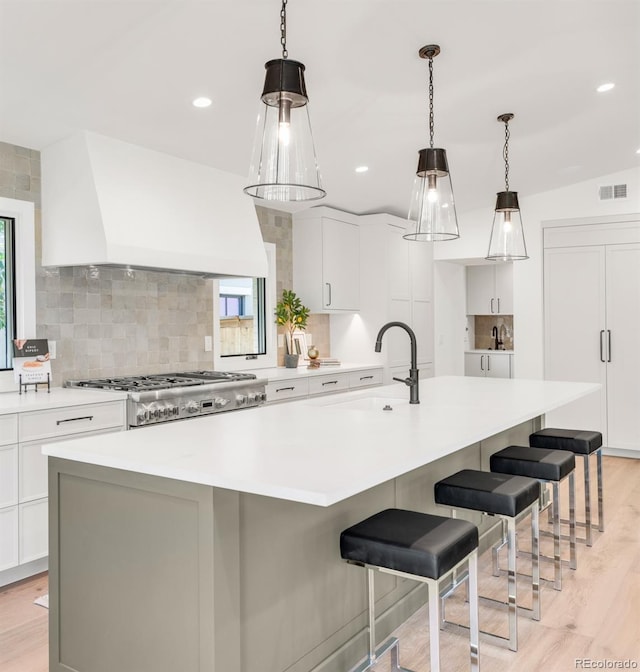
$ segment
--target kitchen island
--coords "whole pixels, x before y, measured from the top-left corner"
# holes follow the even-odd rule
[[[393,385],[134,430],[117,436],[101,436],[49,445],[50,534],[50,671],[104,672],[113,670],[205,672],[325,672],[348,669],[365,654],[366,603],[363,574],[339,560],[338,539],[341,529],[377,511],[393,506],[431,512],[439,510],[433,502],[433,482],[461,468],[487,468],[489,455],[509,444],[526,442],[529,433],[541,427],[544,413],[600,389],[597,384],[445,377],[421,380],[420,405],[410,405],[405,385]],[[425,602],[424,586],[385,575],[376,583],[381,639]]]

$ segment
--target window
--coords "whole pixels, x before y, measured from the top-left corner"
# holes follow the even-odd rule
[[[275,279],[275,245],[266,243],[265,247],[268,261],[268,278],[222,278],[214,282],[214,364],[215,370],[237,370],[270,366],[276,366],[276,328],[273,316],[275,305],[276,284]]]
[[[0,216],[2,235],[0,246],[2,257],[2,270],[0,274],[2,281],[2,294],[5,327],[0,330],[0,392],[16,390],[18,386],[13,379],[13,372],[11,366],[9,346],[13,338],[36,338],[35,279],[35,209],[33,203],[25,201],[0,197]]]
[[[15,271],[14,220],[6,217],[0,217],[0,369],[5,370],[11,368],[11,341],[16,338],[15,327]]]

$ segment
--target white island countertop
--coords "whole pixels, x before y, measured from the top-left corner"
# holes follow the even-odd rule
[[[95,436],[44,445],[43,452],[49,456],[326,507],[352,496],[600,389],[600,384],[513,379],[489,379],[469,377],[440,377],[420,380],[420,405],[408,404],[409,390],[403,383],[379,387],[176,422],[110,435]],[[394,410],[382,410],[387,403]]]

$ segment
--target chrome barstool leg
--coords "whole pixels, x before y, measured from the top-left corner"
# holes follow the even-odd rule
[[[583,463],[584,467],[584,477],[585,499],[585,516],[586,538],[586,545],[590,547],[592,546],[592,528],[591,513],[590,466],[589,455],[584,455]]]
[[[532,618],[539,621],[541,617],[540,590],[539,549],[539,509],[536,504],[531,511],[532,541],[532,611],[533,613]]]
[[[376,658],[375,647],[375,601],[374,578],[374,570],[370,568],[367,568],[367,584],[368,606],[368,613],[369,625],[368,629],[369,639],[368,645],[369,651],[368,655],[370,664],[374,662]]]
[[[559,482],[555,481],[552,483],[553,491],[553,500],[552,504],[553,514],[553,533],[554,555],[554,587],[557,591],[562,589],[562,577],[560,539],[561,535],[560,522],[560,509],[559,486]]]
[[[600,532],[604,532],[604,520],[603,497],[603,478],[602,455],[602,449],[596,450],[597,456],[597,468],[598,490],[598,520],[599,524],[598,528]]]
[[[569,536],[570,546],[570,568],[574,570],[577,569],[576,540],[576,521],[575,498],[575,475],[573,471],[569,475],[569,526],[570,532]]]
[[[509,518],[507,521],[507,544],[508,566],[508,611],[509,633],[509,649],[513,651],[517,651],[517,595],[516,558],[516,551],[515,518]]]
[[[430,654],[431,670],[434,672],[440,672],[440,657],[439,634],[439,629],[441,620],[440,609],[440,598],[436,583],[429,582],[428,587],[429,632],[430,640]]]
[[[477,550],[474,550],[470,556],[468,562],[468,582],[469,597],[470,647],[470,656],[471,672],[479,672],[479,642],[478,583]]]

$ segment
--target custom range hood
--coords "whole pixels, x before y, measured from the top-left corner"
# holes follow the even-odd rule
[[[104,265],[192,273],[210,277],[238,276],[263,277],[267,275],[267,261],[254,204],[243,192],[244,178],[209,167],[93,133],[81,132],[42,150],[42,262],[44,266]]]

